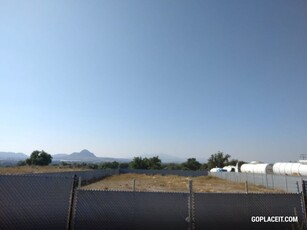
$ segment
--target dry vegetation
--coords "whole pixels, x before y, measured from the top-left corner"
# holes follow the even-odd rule
[[[170,175],[166,176],[156,175],[134,174],[121,174],[109,177],[95,183],[82,187],[84,189],[109,190],[118,190],[133,191],[133,180],[135,180],[135,187],[137,191],[160,191],[183,192],[188,192],[188,183],[189,179],[193,179],[193,192],[215,192],[240,193],[245,192],[245,183],[236,183],[217,178],[210,176],[190,177],[192,178]],[[248,185],[249,192],[266,193],[276,193],[281,191],[270,189],[265,188],[261,186]]]
[[[85,170],[85,169],[79,168],[70,168],[66,166],[17,166],[15,167],[0,167],[0,175],[6,174],[16,174],[35,173],[40,173],[59,172],[78,171],[82,171]],[[88,169],[86,169],[86,170],[90,170]]]

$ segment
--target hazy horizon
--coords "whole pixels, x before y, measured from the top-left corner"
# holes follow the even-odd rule
[[[25,1],[1,0],[0,5],[0,88],[1,92],[0,103],[0,151],[21,152],[28,154],[37,149],[53,154],[77,152],[85,148],[99,156],[125,157],[143,153],[164,153],[186,159],[192,157],[206,159],[220,150],[236,159],[247,161],[255,160],[269,162],[298,160],[301,154],[307,154],[307,75],[307,1],[269,0],[251,1],[203,0],[199,1],[173,0],[126,0],[94,0],[90,1],[68,0]]]

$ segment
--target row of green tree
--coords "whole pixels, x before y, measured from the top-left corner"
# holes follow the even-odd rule
[[[229,159],[232,157],[228,154],[224,154],[223,152],[218,151],[217,153],[211,155],[207,162],[202,164],[194,158],[188,158],[186,162],[180,163],[162,163],[161,159],[157,156],[149,158],[135,157],[133,159],[130,163],[120,163],[116,161],[110,162],[105,162],[97,164],[95,163],[75,163],[61,162],[62,166],[79,167],[94,169],[113,169],[120,168],[143,169],[158,169],[181,170],[209,170],[212,168],[217,167],[221,168],[228,165],[235,165],[239,160],[233,159]],[[44,151],[39,151],[37,150],[32,152],[31,156],[24,162],[20,163],[20,165],[24,164],[33,165],[49,165],[52,161],[52,156]],[[239,165],[244,162],[239,161]]]
[[[241,164],[245,162],[239,161],[237,159],[229,159],[232,157],[228,154],[224,154],[223,152],[218,151],[217,153],[211,155],[207,162],[202,164],[195,158],[189,158],[183,163],[174,163],[162,164],[162,163],[158,156],[150,158],[135,157],[129,165],[130,168],[135,169],[160,169],[181,170],[209,170],[216,167],[223,168],[224,166],[231,165],[235,166],[238,161],[241,166]]]

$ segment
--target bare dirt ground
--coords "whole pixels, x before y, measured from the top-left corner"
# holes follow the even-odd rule
[[[18,166],[14,167],[0,167],[0,175],[9,174],[16,174],[35,173],[41,173],[60,172],[79,171],[84,171],[85,169],[79,168],[71,168],[64,166]],[[86,170],[90,170],[88,169],[86,169]]]
[[[175,192],[188,192],[188,182],[191,178],[193,182],[193,191],[195,192],[238,193],[245,193],[245,184],[232,182],[210,176],[190,177],[185,177],[170,175],[166,176],[156,175],[134,174],[121,174],[108,177],[95,183],[82,187],[82,189],[109,190],[114,190],[133,191],[133,185],[135,179],[135,187],[136,191],[152,191]],[[262,193],[278,193],[283,192],[278,190],[268,189],[261,186],[250,185],[248,187],[249,192]]]

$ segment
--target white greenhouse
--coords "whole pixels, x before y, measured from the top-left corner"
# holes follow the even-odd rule
[[[241,169],[241,172],[246,173],[250,173],[267,174],[272,174],[273,172],[273,164],[265,163],[254,162],[250,162],[250,163],[243,164],[240,169]]]
[[[275,174],[282,175],[301,176],[307,176],[307,164],[304,162],[278,162],[273,165],[273,173]]]

